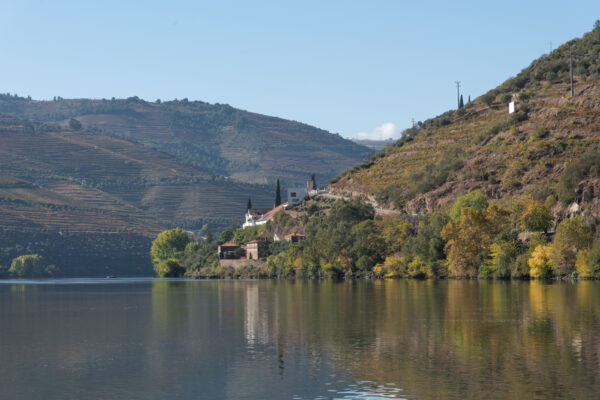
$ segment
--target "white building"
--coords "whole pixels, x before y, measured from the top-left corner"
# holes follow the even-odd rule
[[[254,226],[266,224],[268,221],[272,220],[276,213],[286,208],[288,203],[284,203],[279,206],[272,209],[251,209],[247,210],[245,217],[246,221],[242,226],[244,228],[251,226]]]
[[[288,204],[293,205],[297,204],[306,196],[307,192],[306,193],[306,188],[298,187],[300,188],[288,188],[287,191],[287,198]]]

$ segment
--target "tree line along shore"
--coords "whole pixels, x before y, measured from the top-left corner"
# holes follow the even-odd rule
[[[557,222],[551,210],[557,200],[551,195],[544,202],[528,198],[492,201],[477,189],[460,197],[450,207],[417,217],[402,215],[376,215],[372,205],[358,199],[342,199],[334,201],[317,197],[308,199],[298,205],[278,212],[272,220],[263,226],[242,228],[235,224],[215,238],[210,235],[200,242],[190,241],[185,231],[179,228],[161,232],[153,243],[150,257],[158,276],[184,276],[196,278],[296,278],[320,279],[341,278],[472,278],[501,279],[600,278],[600,242],[593,224],[586,223],[581,215],[572,215]],[[266,247],[261,264],[251,263],[237,267],[226,266],[218,257],[218,245],[232,241],[240,246],[253,240],[262,240]],[[294,242],[273,239],[287,232],[301,230],[305,240]]]

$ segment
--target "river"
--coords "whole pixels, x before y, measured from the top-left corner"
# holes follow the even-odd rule
[[[161,280],[149,279],[81,279],[38,281],[0,281],[0,398],[5,399],[456,399],[597,399],[600,392],[600,282],[566,282],[418,281],[413,280],[340,282],[240,281]]]

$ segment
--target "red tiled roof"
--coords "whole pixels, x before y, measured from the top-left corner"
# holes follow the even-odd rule
[[[240,247],[240,246],[232,242],[227,242],[220,245],[222,247]]]
[[[256,221],[257,222],[268,221],[272,219],[275,215],[278,212],[284,209],[284,208],[286,204],[282,204],[274,208],[269,211]]]

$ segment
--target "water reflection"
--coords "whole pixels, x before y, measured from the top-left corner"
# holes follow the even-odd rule
[[[498,398],[596,398],[600,387],[600,282],[555,283],[525,282],[427,281],[327,282],[220,281],[197,282],[155,280],[96,285],[89,283],[52,285],[0,284],[0,380],[5,398],[142,398],[146,399],[191,398],[261,399],[266,398],[420,398]]]

